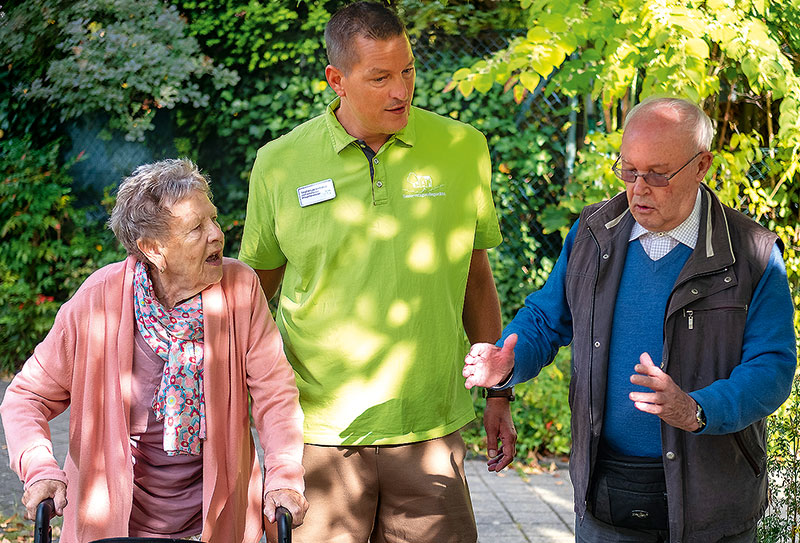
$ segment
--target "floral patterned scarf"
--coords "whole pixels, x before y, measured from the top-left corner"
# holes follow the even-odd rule
[[[203,330],[202,299],[201,293],[169,310],[165,309],[156,298],[146,266],[137,261],[133,281],[135,315],[139,331],[153,351],[165,361],[162,378],[152,403],[156,418],[164,423],[163,450],[170,456],[181,454],[201,455],[202,441],[206,437],[203,385]]]

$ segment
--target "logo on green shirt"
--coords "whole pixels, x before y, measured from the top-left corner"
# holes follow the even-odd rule
[[[403,187],[403,198],[446,196],[443,183],[435,186],[431,176],[425,175],[420,175],[412,171],[406,177]]]

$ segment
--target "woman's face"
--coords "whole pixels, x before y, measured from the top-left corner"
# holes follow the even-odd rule
[[[192,191],[186,198],[174,204],[170,209],[172,217],[168,239],[157,241],[163,263],[153,262],[158,267],[164,267],[164,271],[159,274],[163,289],[174,303],[189,298],[221,280],[223,274],[222,265],[222,252],[224,244],[224,236],[217,221],[217,210],[204,192]]]

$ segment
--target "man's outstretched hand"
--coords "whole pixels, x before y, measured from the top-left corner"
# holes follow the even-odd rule
[[[511,334],[505,339],[502,349],[490,343],[477,343],[473,345],[465,358],[465,362],[462,373],[466,380],[465,386],[468,390],[475,386],[490,387],[495,386],[508,377],[514,366],[514,347],[517,341],[517,334]]]

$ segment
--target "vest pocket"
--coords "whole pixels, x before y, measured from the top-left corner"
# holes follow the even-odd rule
[[[689,330],[695,330],[712,320],[720,318],[737,318],[737,316],[742,316],[746,319],[748,307],[747,303],[739,305],[728,305],[717,307],[684,308],[682,315],[685,320],[685,327]]]
[[[745,433],[749,431],[749,427],[733,435],[734,439],[737,446],[742,455],[749,465],[752,470],[754,475],[756,478],[760,477],[763,471],[760,463],[758,459],[761,456],[760,451],[756,452],[752,450],[754,447],[748,445],[745,435]]]

